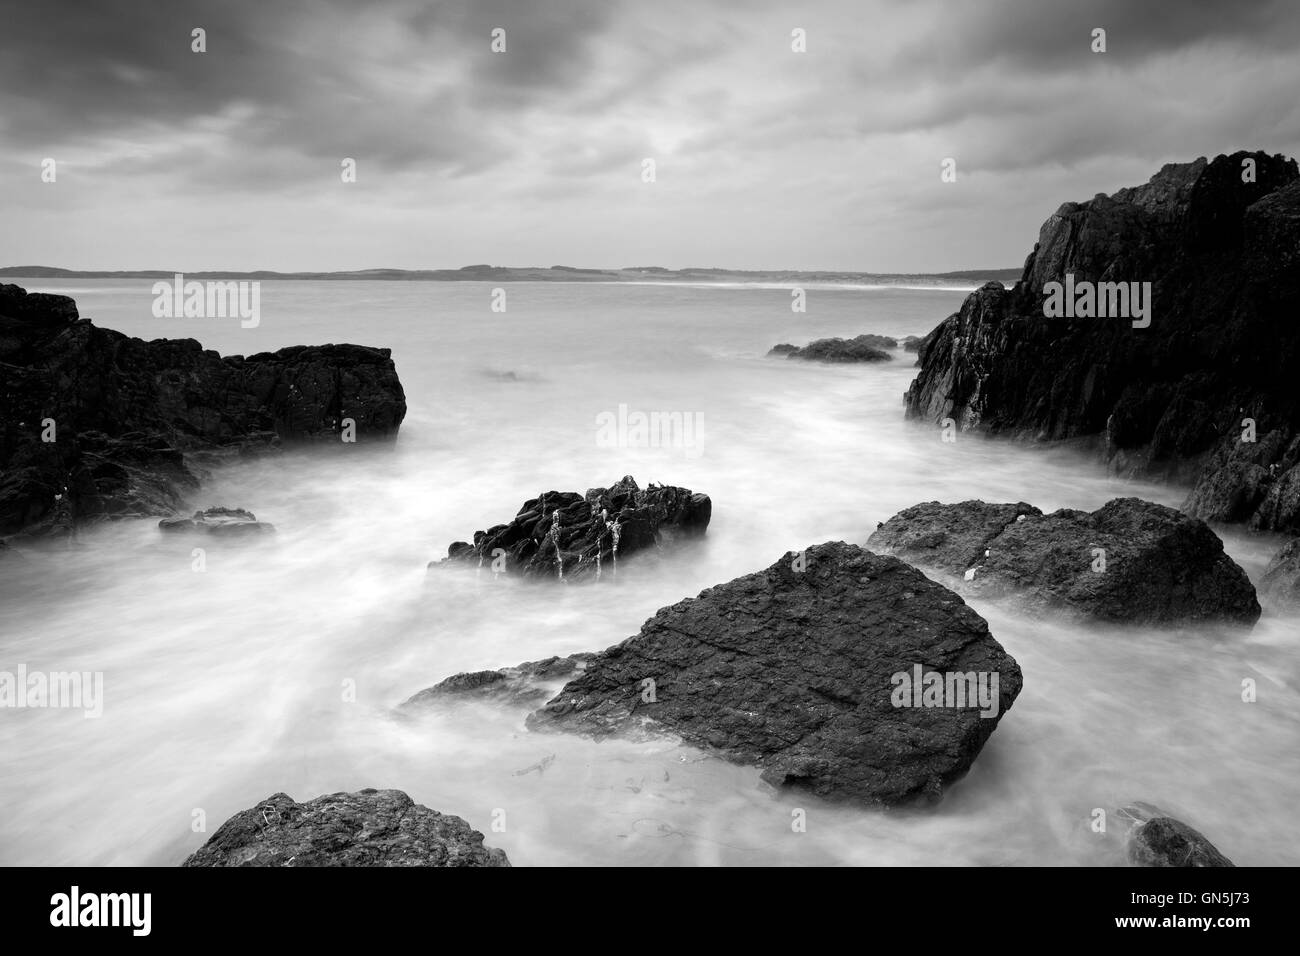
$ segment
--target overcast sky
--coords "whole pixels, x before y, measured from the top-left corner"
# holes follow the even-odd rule
[[[1300,153],[1300,4],[1292,0],[948,0],[818,0],[786,3],[731,0],[376,0],[364,3],[318,0],[0,0],[0,262],[81,268],[248,269],[447,268],[469,264],[781,268],[919,272],[1021,265],[1045,218],[1062,202],[1143,182],[1164,163],[1245,148]],[[357,183],[341,182],[342,159],[356,159]],[[207,53],[191,52],[193,28],[206,29]],[[1107,53],[1093,53],[1091,31],[1106,29]],[[41,162],[56,159],[57,182],[41,182]],[[956,159],[957,182],[941,182],[941,162]],[[505,29],[506,53],[489,49],[495,27]],[[656,182],[641,181],[644,158],[656,160]],[[790,49],[795,28],[806,30],[806,53]]]

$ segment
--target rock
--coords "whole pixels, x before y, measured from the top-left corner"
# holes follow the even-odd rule
[[[577,673],[581,673],[592,654],[582,653],[563,657],[553,657],[502,669],[459,673],[415,694],[400,706],[405,709],[414,709],[447,702],[468,699],[486,700],[513,705],[537,706],[549,699],[564,681]]]
[[[660,610],[635,636],[588,659],[584,671],[525,721],[530,730],[571,732],[598,738],[619,734],[673,736],[737,763],[757,765],[769,784],[870,806],[939,800],[943,787],[963,775],[1020,691],[1020,668],[989,633],[986,623],[957,596],[899,560],[834,541],[784,556],[769,568],[703,591],[699,596]],[[984,683],[987,707],[926,706],[894,705],[893,698],[917,670],[971,673]]]
[[[199,485],[189,464],[192,457],[219,452],[234,454],[279,442],[339,441],[343,419],[352,419],[358,441],[395,436],[407,407],[389,350],[350,345],[298,346],[255,355],[222,357],[191,339],[141,341],[80,319],[74,301],[66,296],[29,294],[13,284],[0,287],[0,535],[63,533],[86,521],[113,517],[174,515]]]
[[[882,525],[869,537],[867,545],[883,553],[893,554],[910,563],[962,573],[981,562],[994,540],[1022,516],[1041,517],[1042,511],[1026,503],[992,504],[981,501],[969,501],[950,505],[933,501],[916,505],[901,512]]]
[[[429,564],[430,569],[448,562],[467,562],[505,572],[572,580],[617,573],[617,561],[675,538],[700,537],[706,532],[711,516],[711,498],[684,488],[651,484],[644,490],[628,475],[609,488],[590,488],[586,493],[549,491],[525,503],[511,522],[474,533],[473,543],[457,542],[449,546],[447,559]],[[503,565],[492,568],[497,558],[503,559]]]
[[[898,342],[893,338],[865,333],[852,339],[830,338],[816,340],[801,348],[786,344],[777,345],[769,351],[768,355],[783,355],[787,358],[836,363],[872,362],[892,360],[892,355],[882,349],[897,348]]]
[[[1207,520],[1244,522],[1267,530],[1300,531],[1300,395],[1292,384],[1300,359],[1300,327],[1291,319],[1300,309],[1300,176],[1295,161],[1266,153],[1240,153],[1165,167],[1145,185],[1062,207],[1047,220],[1013,290],[991,282],[970,295],[957,313],[940,323],[921,350],[921,370],[905,396],[908,416],[937,422],[952,417],[960,428],[1032,440],[1091,440],[1120,475],[1180,481],[1195,485],[1184,509]],[[1150,282],[1152,302],[1149,328],[1133,328],[1132,318],[1045,318],[1045,285],[1072,282]],[[1243,182],[1246,164],[1254,164],[1254,180]]]
[[[221,507],[212,507],[207,509],[196,511],[189,517],[175,517],[162,519],[159,523],[159,528],[170,532],[187,531],[221,535],[233,535],[262,534],[275,532],[274,526],[265,522],[259,522],[252,513],[242,509],[232,509]]]
[[[1285,545],[1270,561],[1260,582],[1260,593],[1276,605],[1289,610],[1300,609],[1300,537]]]
[[[483,835],[457,816],[446,815],[414,803],[406,793],[396,790],[365,789],[357,792],[325,795],[300,804],[281,792],[228,819],[200,849],[183,862],[184,867],[264,866],[268,867],[377,866],[493,867],[510,866],[503,851],[483,846]]]
[[[868,547],[963,578],[961,592],[995,598],[1017,595],[1032,605],[1111,621],[1156,624],[1220,622],[1251,626],[1261,613],[1249,576],[1224,552],[1221,540],[1204,522],[1167,507],[1134,498],[1118,498],[1091,513],[1064,508],[1046,516],[1028,504],[989,504],[978,500],[946,505],[931,501],[904,510],[879,527],[868,539]]]
[[[1150,804],[1138,802],[1123,808],[1119,811],[1121,818],[1131,822],[1125,839],[1128,859],[1133,865],[1147,867],[1234,867],[1233,863],[1221,853],[1202,834]]]

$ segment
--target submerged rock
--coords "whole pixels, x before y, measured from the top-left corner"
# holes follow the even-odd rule
[[[1150,804],[1138,802],[1125,807],[1119,811],[1121,818],[1130,821],[1131,825],[1125,837],[1127,858],[1133,865],[1147,867],[1234,867],[1233,863],[1200,833]]]
[[[0,535],[70,532],[80,523],[101,518],[174,515],[199,485],[187,456],[283,441],[339,441],[350,418],[358,441],[395,435],[407,409],[390,351],[353,345],[296,346],[258,355],[222,357],[191,339],[142,341],[82,320],[71,297],[28,293],[15,285],[0,285]]]
[[[528,662],[502,669],[459,673],[415,694],[400,705],[404,709],[415,709],[446,702],[468,699],[489,700],[506,704],[536,706],[553,696],[561,683],[584,669],[586,663],[593,655],[588,652],[562,657],[552,657],[536,662]]]
[[[679,537],[690,538],[704,535],[711,517],[711,498],[684,488],[651,484],[642,490],[631,476],[626,476],[611,487],[589,489],[586,493],[549,491],[525,503],[511,522],[474,533],[473,543],[455,542],[448,549],[448,558],[429,564],[430,569],[448,562],[469,562],[492,571],[571,580],[616,573],[618,563],[635,553]]]
[[[1290,610],[1300,608],[1300,537],[1286,545],[1271,559],[1260,582],[1260,593],[1278,606]]]
[[[1168,507],[1134,498],[1118,498],[1091,513],[1064,508],[1047,516],[1029,504],[991,504],[975,500],[950,505],[931,501],[903,510],[879,527],[868,539],[868,546],[916,564],[961,577],[960,591],[994,597],[1017,595],[1043,607],[1067,610],[1109,621],[1168,624],[1216,621],[1251,626],[1260,616],[1260,607],[1248,575],[1224,552],[1221,540],[1204,522]]]
[[[301,867],[348,866],[509,867],[504,851],[483,846],[483,834],[471,828],[463,819],[416,805],[406,793],[396,790],[365,789],[354,793],[333,793],[300,804],[281,792],[228,819],[200,849],[182,863],[184,867],[294,866]]]
[[[801,348],[785,343],[776,346],[769,351],[768,355],[783,355],[787,358],[836,363],[872,362],[892,360],[892,355],[883,350],[897,348],[898,342],[894,338],[871,334],[863,334],[851,339],[831,338],[815,340]]]
[[[588,659],[584,670],[526,722],[531,730],[570,732],[599,738],[615,734],[670,735],[739,763],[757,765],[768,783],[830,798],[877,806],[938,800],[945,785],[963,776],[1022,687],[1021,669],[989,633],[986,623],[955,594],[898,560],[834,541],[787,555],[765,570],[741,577],[657,612],[635,636]],[[951,675],[953,697],[923,699],[909,690],[914,677],[933,672]],[[969,700],[955,697],[963,673],[985,693],[982,707],[972,684]]]
[[[274,526],[265,522],[259,522],[252,513],[242,509],[232,509],[221,507],[212,507],[207,509],[196,511],[189,517],[181,516],[163,519],[158,523],[161,530],[172,532],[185,531],[209,534],[226,535],[261,534],[274,532]]]
[[[1184,510],[1205,520],[1247,522],[1260,529],[1300,532],[1300,391],[1294,387],[1296,357],[1300,349],[1300,240],[1300,173],[1294,160],[1256,151],[1164,166],[1147,184],[1060,207],[1044,224],[1014,289],[989,282],[933,331],[921,351],[921,370],[905,396],[908,416],[935,422],[951,417],[961,428],[1035,440],[1093,439],[1115,472],[1194,483]],[[1051,283],[1086,291],[1106,288],[1107,317],[1046,317],[1044,307]],[[1132,308],[1131,294],[1145,283],[1150,285],[1144,318]]]

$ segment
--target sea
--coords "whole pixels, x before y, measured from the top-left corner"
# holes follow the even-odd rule
[[[935,808],[888,812],[834,804],[767,786],[755,771],[672,741],[592,740],[525,730],[523,709],[474,701],[430,712],[401,708],[407,697],[454,674],[612,646],[635,633],[655,611],[825,540],[863,544],[879,523],[916,502],[978,499],[1088,509],[1128,494],[1178,506],[1188,489],[1116,479],[1083,452],[960,435],[946,443],[937,425],[904,420],[902,396],[916,372],[913,352],[874,365],[817,365],[767,356],[773,344],[856,334],[923,335],[958,308],[969,288],[808,286],[801,313],[786,285],[264,280],[255,328],[235,318],[155,318],[150,279],[31,279],[18,285],[73,296],[83,317],[141,339],[190,337],[223,354],[252,354],[297,344],[353,343],[390,348],[410,406],[396,442],[318,446],[229,463],[209,475],[190,505],[243,507],[278,529],[270,539],[200,542],[160,533],[152,518],[95,525],[70,540],[29,544],[0,572],[0,671],[102,673],[102,713],[46,708],[0,709],[0,865],[178,865],[231,815],[281,791],[298,800],[370,787],[403,789],[419,804],[463,817],[519,865],[1114,865],[1124,862],[1118,807],[1135,799],[1155,804],[1199,830],[1239,865],[1300,864],[1300,622],[1269,607],[1253,632],[1105,626],[1023,615],[1010,605],[970,600],[1024,671],[1024,689],[971,768]],[[710,494],[714,518],[703,541],[627,558],[598,581],[531,583],[473,568],[430,575],[425,565],[547,490],[584,491],[628,476]],[[1225,531],[1227,551],[1257,580],[1278,540]],[[696,424],[689,437],[600,427],[603,420],[656,413]]]

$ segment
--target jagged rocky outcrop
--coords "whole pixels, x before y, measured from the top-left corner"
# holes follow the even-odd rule
[[[1300,537],[1289,542],[1273,556],[1266,568],[1260,582],[1260,592],[1272,603],[1285,610],[1293,610],[1300,609]]]
[[[944,786],[965,773],[1022,687],[1021,669],[990,634],[985,622],[955,594],[901,561],[837,541],[785,555],[768,568],[715,587],[658,612],[633,637],[586,660],[582,672],[525,722],[531,730],[570,732],[600,738],[615,734],[670,735],[739,763],[759,766],[769,784],[872,806],[938,800]],[[967,675],[985,693],[983,708],[972,684],[969,697],[931,696],[910,693],[914,676],[948,675],[955,696],[959,675]],[[926,677],[919,684],[943,683],[943,676]]]
[[[814,340],[802,348],[786,343],[776,345],[769,351],[768,356],[783,356],[787,358],[834,363],[844,363],[890,361],[894,357],[883,349],[897,349],[898,343],[895,338],[871,334],[863,334],[850,339],[836,337]]]
[[[1120,817],[1130,823],[1125,839],[1127,857],[1133,865],[1147,867],[1234,867],[1233,863],[1200,833],[1184,823],[1166,814],[1158,808],[1146,803],[1137,802],[1119,810]]]
[[[1204,522],[1172,508],[1134,498],[1118,498],[1091,513],[1066,508],[1047,515],[1027,503],[997,504],[973,501],[950,504],[928,502],[903,510],[878,527],[868,540],[867,546],[926,568],[937,569],[961,579],[954,584],[964,593],[996,598],[1016,595],[1030,604],[1111,621],[1163,624],[1216,622],[1253,626],[1261,609],[1247,574],[1225,553],[1220,539]]]
[[[334,793],[300,803],[280,792],[228,819],[200,849],[182,863],[183,867],[294,867],[353,866],[502,867],[510,865],[503,851],[483,846],[483,836],[462,819],[415,804],[403,791],[366,789],[352,793]]]
[[[652,484],[642,490],[630,475],[607,488],[593,488],[584,493],[550,491],[525,502],[511,522],[474,533],[473,543],[456,542],[449,546],[447,559],[429,564],[430,569],[448,563],[469,563],[494,572],[572,580],[617,573],[618,563],[635,553],[676,538],[694,538],[705,534],[711,517],[711,499],[707,495],[678,487]]]
[[[1296,161],[1263,153],[1239,153],[1166,166],[1146,184],[1080,203],[1065,203],[1047,221],[1014,289],[990,282],[969,296],[958,312],[941,323],[921,349],[921,370],[905,396],[908,416],[933,421],[951,418],[962,428],[1037,440],[1090,439],[1117,472],[1194,483],[1185,510],[1208,520],[1246,522],[1256,528],[1300,531],[1300,391],[1293,386],[1300,360],[1300,183]],[[1138,328],[1129,316],[1102,318],[1046,318],[1047,283],[1067,283],[1081,290],[1081,283],[1151,283],[1149,325]]]
[[[274,526],[269,523],[258,521],[253,513],[242,509],[233,509],[222,507],[212,507],[196,511],[189,517],[180,516],[162,519],[159,523],[160,530],[171,532],[186,532],[227,536],[259,535],[274,532]]]
[[[552,697],[561,684],[585,669],[586,663],[594,654],[580,653],[564,657],[556,656],[501,669],[459,673],[417,693],[402,703],[401,709],[412,710],[469,699],[513,705],[536,707]]]
[[[394,436],[406,412],[405,398],[389,350],[352,345],[295,346],[272,353],[222,357],[191,339],[139,340],[80,319],[74,300],[62,295],[30,294],[15,285],[0,285],[0,535],[64,532],[87,520],[106,517],[176,514],[199,484],[186,459],[191,454],[285,441],[340,440],[344,418],[353,420],[357,441]]]

